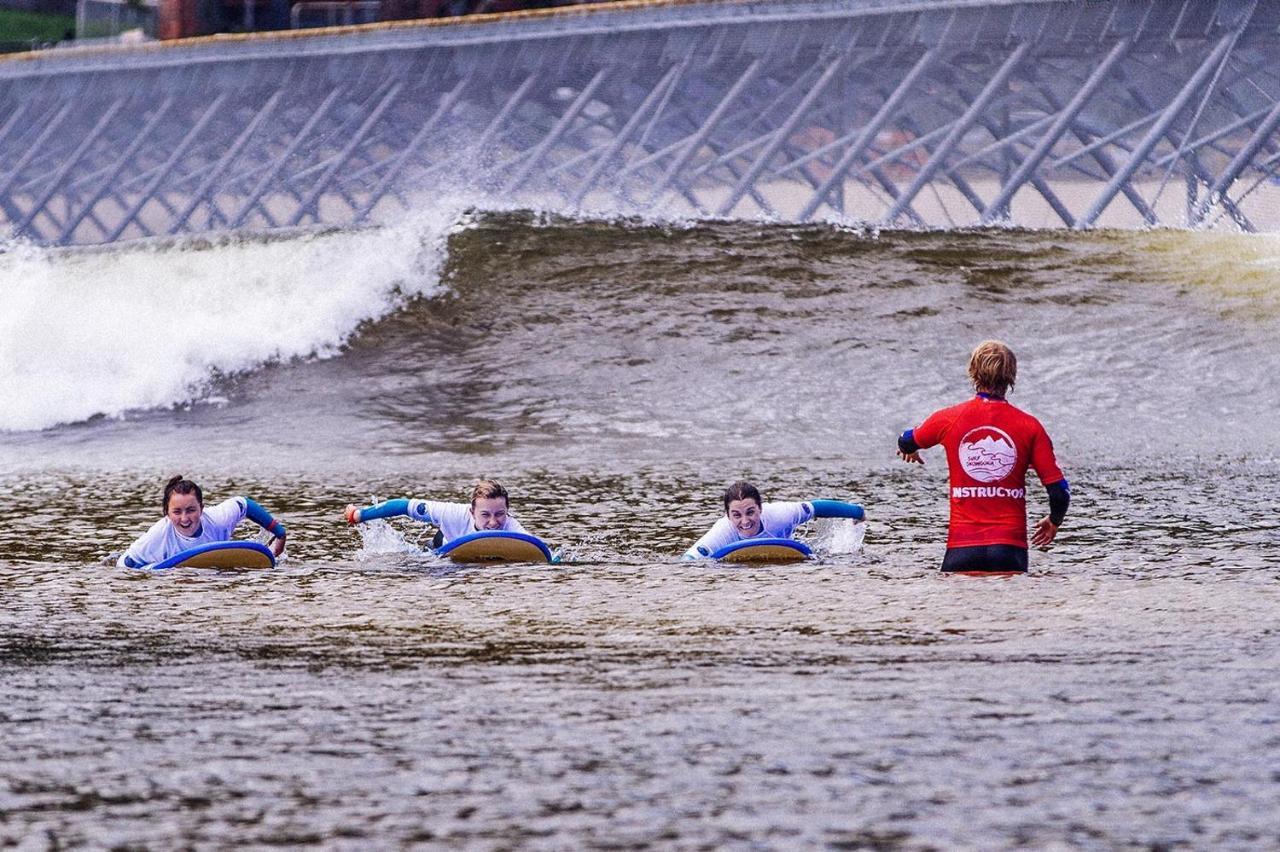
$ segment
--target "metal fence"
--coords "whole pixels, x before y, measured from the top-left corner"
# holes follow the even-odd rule
[[[559,212],[827,220],[910,227],[991,224],[1066,227],[1170,225],[1251,230],[1280,228],[1280,0],[1051,0],[979,3],[962,0],[799,0],[795,2],[643,3],[429,25],[397,25],[312,36],[231,39],[131,50],[44,53],[39,59],[0,63],[0,223],[26,238],[52,244],[97,243],[151,235],[377,221],[447,197],[480,206],[521,204]]]

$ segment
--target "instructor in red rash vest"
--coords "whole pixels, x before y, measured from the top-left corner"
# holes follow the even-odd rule
[[[946,449],[950,483],[950,519],[947,549],[942,566],[943,572],[1023,572],[1027,571],[1026,472],[1032,466],[1048,492],[1050,513],[1036,523],[1030,543],[1042,547],[1052,543],[1067,511],[1070,496],[1068,484],[1056,461],[1050,437],[1037,419],[1010,404],[1005,398],[1016,382],[1016,355],[1000,341],[984,341],[972,352],[967,371],[976,389],[975,399],[933,413],[919,427],[905,431],[898,439],[898,455],[907,462],[924,463],[919,451],[940,444]]]

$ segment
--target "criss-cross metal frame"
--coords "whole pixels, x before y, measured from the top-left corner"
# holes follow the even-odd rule
[[[377,222],[448,197],[473,205],[524,205],[560,212],[837,220],[887,226],[1160,224],[1257,230],[1257,216],[1280,206],[1280,0],[1026,0],[1022,2],[850,0],[728,1],[699,4],[636,4],[526,17],[108,51],[60,52],[0,63],[0,229],[43,244],[91,244],[158,235]]]

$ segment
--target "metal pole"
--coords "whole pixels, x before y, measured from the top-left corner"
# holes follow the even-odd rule
[[[367,117],[360,127],[350,138],[337,157],[335,157],[328,168],[301,202],[295,214],[288,224],[295,226],[299,224],[304,216],[317,201],[337,172],[346,162],[393,101],[405,84],[401,81],[393,84]]]
[[[1250,163],[1280,125],[1280,100],[1277,101],[1269,113],[1249,140],[1214,182],[1196,209],[1192,220],[1189,224],[1193,226],[1199,225],[1203,220],[1210,207],[1224,197],[1227,190]]]
[[[503,190],[505,194],[513,194],[523,187],[550,148],[555,145],[577,118],[582,109],[589,103],[595,91],[604,80],[608,72],[612,70],[609,65],[599,69],[558,121],[546,138],[533,149],[523,167],[508,181]]]
[[[63,163],[50,179],[48,187],[39,197],[18,226],[19,231],[25,230],[58,190],[62,182],[106,128],[125,103],[124,98],[117,98],[99,118],[97,122],[73,153]]]
[[[234,229],[242,225],[251,210],[258,204],[272,182],[283,169],[289,159],[344,91],[344,87],[337,85],[313,112],[304,125],[291,142],[262,177],[238,210],[227,222],[228,228]],[[273,218],[264,211],[270,224],[275,224]]]
[[[5,196],[21,172],[38,153],[44,152],[44,146],[49,137],[56,131],[66,117],[71,113],[74,102],[68,101],[45,128],[15,165],[9,175],[0,186],[0,196]]]
[[[989,104],[1004,87],[1009,77],[1020,63],[1031,46],[1031,42],[1022,42],[1010,54],[974,102],[957,122],[948,135],[907,189],[881,220],[883,224],[888,224],[898,217],[924,185],[930,180]]]
[[[170,94],[153,114],[144,127],[135,137],[95,192],[90,195],[78,214],[70,217],[58,239],[61,242],[66,242],[79,225],[103,196],[107,194],[119,174],[132,159],[144,143],[150,141],[150,134],[165,116],[173,103],[174,97]]]
[[[1193,153],[1204,147],[1211,147],[1220,153],[1227,153],[1222,147],[1214,143],[1226,136],[1231,135],[1237,130],[1248,125],[1252,125],[1270,112],[1271,107],[1264,107],[1248,114],[1228,124],[1222,126],[1190,143],[1185,143],[1178,149],[1173,152],[1153,161],[1152,165],[1157,168],[1164,166],[1177,159],[1186,153]]]
[[[372,210],[386,193],[387,188],[399,173],[409,158],[415,154],[427,135],[440,119],[450,111],[465,87],[468,81],[465,77],[450,91],[443,96],[435,111],[419,129],[409,143],[393,161],[370,194],[366,202],[356,213],[354,222],[359,223],[365,220]]]
[[[659,98],[665,98],[666,93],[672,89],[676,80],[686,67],[688,60],[687,56],[684,61],[672,66],[645,99],[588,173],[581,181],[577,190],[570,199],[570,204],[576,208],[580,207],[582,200],[640,124],[647,112]]]
[[[1071,132],[1084,146],[1081,153],[1088,151],[1087,155],[1096,162],[1104,175],[1109,179],[1118,171],[1113,160],[1105,151],[1101,150],[1101,140],[1089,143],[1086,133],[1087,128],[1081,128],[1079,120],[1072,122]],[[1133,187],[1126,183],[1121,191],[1148,224],[1156,224],[1155,214]],[[1051,91],[1040,88],[1041,94],[1056,112],[1064,108]],[[1052,171],[1062,163],[1074,161],[1078,155],[1072,155],[1052,162],[1046,171]],[[1153,119],[1154,115],[1142,121],[1142,124]],[[1072,169],[1081,170],[1080,166],[1072,165]],[[1112,134],[1111,139],[1117,134]]]
[[[235,159],[260,126],[273,111],[285,92],[279,88],[261,107],[230,147],[226,151],[193,194],[187,205],[178,216],[170,229],[170,233],[177,233],[185,224],[198,205],[204,201],[213,188],[214,183],[221,174]]]
[[[845,65],[845,60],[850,57],[846,54],[833,61],[804,98],[779,129],[773,131],[773,140],[755,157],[755,161],[741,178],[727,199],[719,208],[718,215],[725,216],[733,209],[759,177],[765,166],[782,147],[813,104]]]
[[[200,135],[209,122],[217,113],[228,96],[224,93],[218,96],[205,110],[197,122],[174,149],[167,160],[156,173],[136,201],[125,213],[118,225],[104,238],[107,243],[116,241],[145,205],[184,155],[189,147]]]
[[[5,140],[12,129],[17,126],[19,121],[25,114],[29,105],[29,101],[23,101],[18,104],[16,109],[11,113],[10,117],[0,129],[0,145]],[[5,217],[12,223],[22,218],[22,212],[6,197],[0,195],[0,205],[3,209]]]
[[[648,200],[648,206],[652,206],[664,190],[668,187],[675,176],[701,148],[720,120],[741,93],[757,74],[761,66],[761,60],[757,58],[753,60],[705,120],[701,127],[689,140],[685,148],[676,158],[669,167],[661,180],[652,191]]]
[[[1074,222],[1074,217],[1066,206],[1057,196],[1043,179],[1039,177],[1032,177],[1029,182],[1045,199],[1067,228],[1071,227]]]
[[[1083,216],[1077,221],[1076,228],[1086,228],[1092,226],[1097,219],[1118,193],[1145,161],[1147,156],[1163,136],[1189,101],[1214,73],[1217,67],[1224,59],[1239,33],[1234,31],[1222,38],[1210,55],[1169,105],[1131,154],[1127,163],[1111,179]]]
[[[1005,215],[1007,207],[1019,188],[1028,180],[1061,137],[1066,133],[1077,116],[1100,86],[1108,77],[1113,67],[1128,51],[1132,44],[1132,37],[1121,40],[1115,45],[1104,60],[1093,72],[1083,86],[1070,101],[1058,114],[1053,124],[1004,185],[982,214],[980,222],[987,225],[997,217]]]
[[[615,155],[621,146],[618,141],[620,137],[624,143],[634,131],[636,125],[642,121],[655,100],[664,99],[664,90],[669,90],[664,84],[670,74],[678,68],[678,63],[659,81],[632,114],[622,129],[615,132],[614,128],[602,118],[588,118],[592,123],[584,135],[589,134],[590,130],[598,128],[610,134],[610,138],[592,146],[546,170],[545,174],[550,178],[571,169],[593,158],[597,158],[597,166],[602,151],[614,153],[605,155],[609,159]],[[611,106],[611,112],[621,112],[622,106]]]
[[[921,56],[900,82],[893,92],[861,132],[857,139],[834,166],[831,174],[816,191],[797,216],[802,220],[809,220],[825,201],[832,188],[845,180],[850,167],[862,154],[898,110],[902,102],[939,55],[939,47],[933,47]]]
[[[1181,142],[1175,141],[1171,127],[1166,135],[1174,147],[1175,157],[1171,160],[1151,203],[1154,207],[1158,202],[1177,164],[1177,159],[1186,153],[1186,157],[1193,170],[1201,170],[1194,149],[1187,153],[1187,143],[1195,129],[1226,68],[1230,55],[1243,31],[1243,26],[1239,26],[1233,33],[1231,42],[1223,59],[1219,64],[1205,90],[1200,102],[1185,131]],[[1252,1],[1247,15],[1251,16],[1256,6],[1256,0]],[[1188,204],[1188,222],[1191,214],[1191,208]]]
[[[0,126],[0,143],[3,143],[11,131],[18,123],[25,113],[30,105],[30,101],[20,101],[16,108],[2,126]]]

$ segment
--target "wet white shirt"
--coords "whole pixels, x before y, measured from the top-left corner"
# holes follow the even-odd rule
[[[810,502],[765,502],[761,508],[762,530],[755,535],[748,537],[740,534],[727,517],[722,517],[683,555],[687,560],[708,557],[724,546],[750,538],[791,538],[795,528],[813,518],[815,512]]]
[[[235,497],[203,510],[200,528],[195,537],[182,536],[167,517],[163,517],[134,542],[117,561],[118,567],[137,567],[156,563],[201,544],[230,541],[237,525],[246,517],[247,503],[244,497]]]
[[[441,531],[443,543],[477,531],[470,509],[470,505],[465,503],[443,502],[409,498],[408,503],[408,516],[415,520],[434,525]],[[508,513],[500,530],[528,534],[513,514]]]

